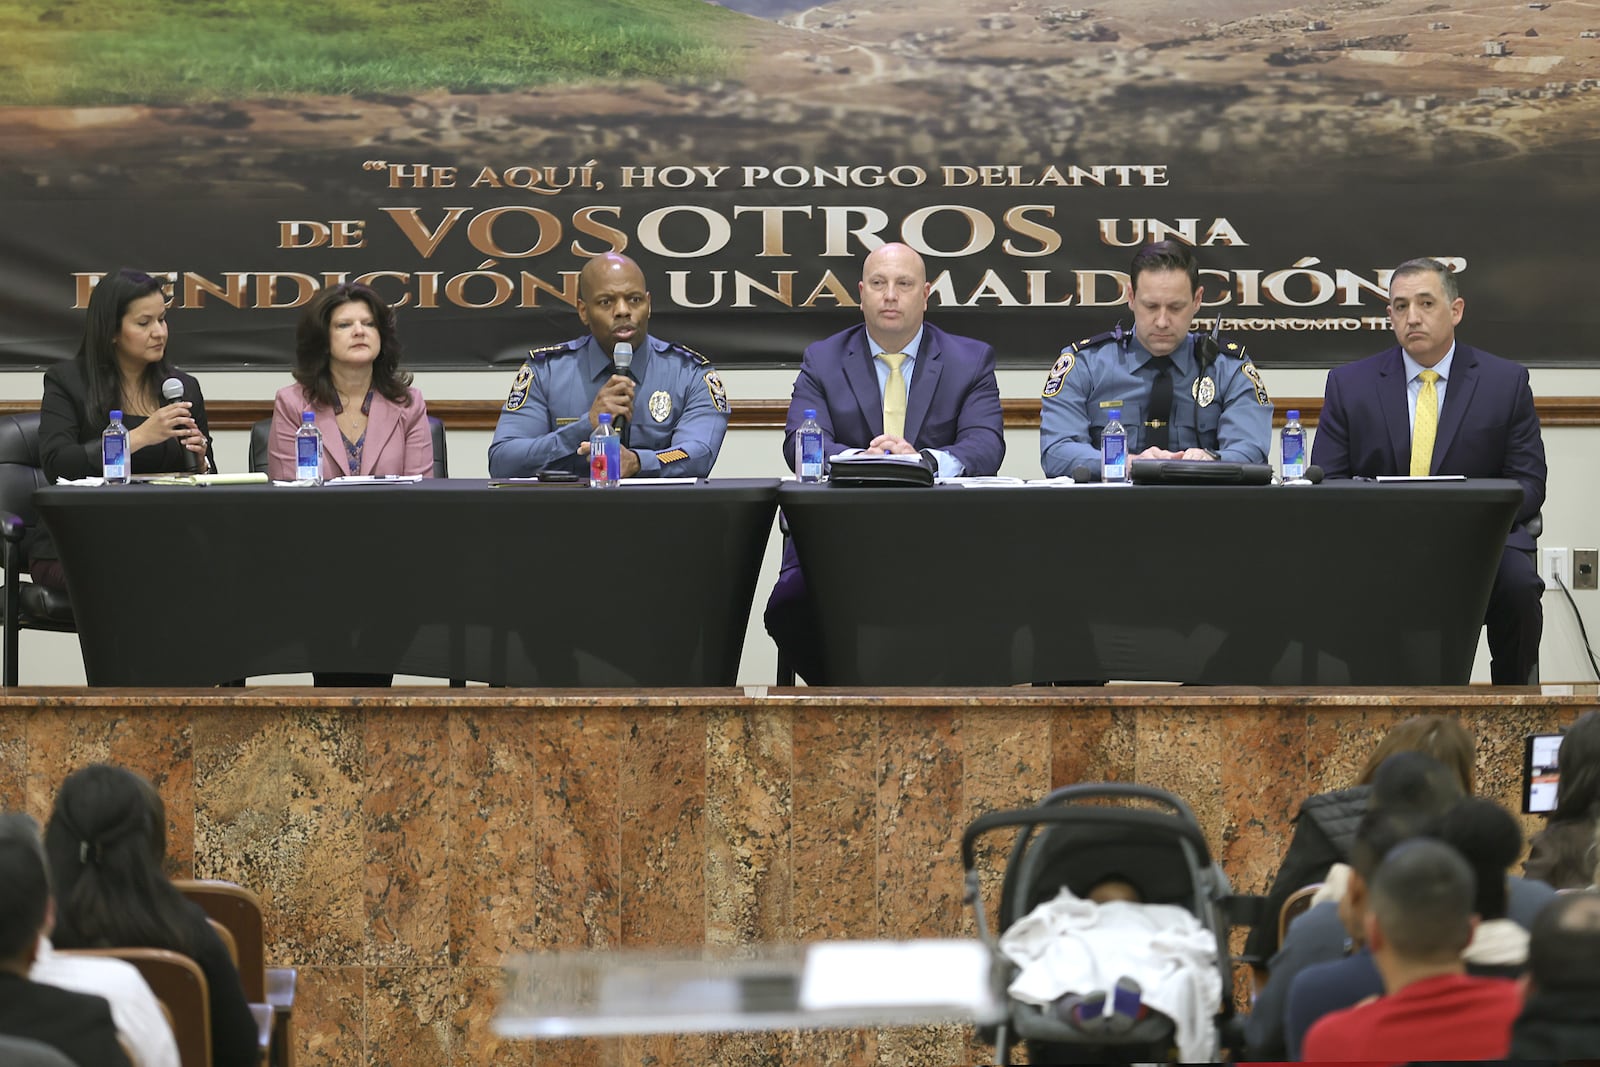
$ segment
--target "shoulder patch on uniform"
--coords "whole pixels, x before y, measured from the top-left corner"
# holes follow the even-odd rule
[[[725,388],[716,371],[709,371],[704,374],[704,379],[714,406],[720,413],[727,414],[731,411]]]
[[[524,362],[518,371],[504,406],[506,411],[517,411],[523,407],[527,398],[533,372],[531,362]],[[530,352],[530,358],[540,358]]]
[[[1076,346],[1071,346],[1062,352],[1051,368],[1048,377],[1041,395],[1046,398],[1057,395],[1063,386],[1066,376],[1071,372],[1075,365],[1075,354]]]
[[[1252,362],[1247,360],[1241,364],[1241,370],[1251,382],[1254,388],[1257,404],[1264,406],[1271,406],[1271,400],[1265,388],[1259,371]]]
[[[669,347],[685,354],[699,366],[711,366],[711,360],[688,346],[673,342],[675,343],[670,343]]]
[[[657,459],[663,465],[688,459],[689,455],[684,449],[675,447],[669,450],[657,453]]]

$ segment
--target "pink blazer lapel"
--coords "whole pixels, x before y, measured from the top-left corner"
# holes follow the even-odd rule
[[[384,397],[375,393],[370,411],[362,462],[363,474],[370,474],[382,470],[392,473],[399,473],[404,463],[404,438],[398,434],[401,426],[400,408]]]
[[[349,474],[348,461],[341,434],[333,410],[318,408],[316,412],[316,424],[322,436],[324,478],[344,476]]]

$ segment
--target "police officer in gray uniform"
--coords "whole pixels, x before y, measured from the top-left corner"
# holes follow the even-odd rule
[[[1040,447],[1042,467],[1047,477],[1071,476],[1080,471],[1096,478],[1101,468],[1100,438],[1112,408],[1120,408],[1130,458],[1220,460],[1248,463],[1265,463],[1270,447],[1272,404],[1257,370],[1239,343],[1188,332],[1202,299],[1197,263],[1188,245],[1167,240],[1143,247],[1132,262],[1127,293],[1135,321],[1132,331],[1117,329],[1066,347],[1052,368],[1042,394]]]
[[[626,421],[621,477],[704,477],[710,474],[727,428],[730,402],[710,360],[690,349],[648,336],[650,299],[641,269],[627,256],[611,253],[592,258],[580,275],[577,311],[591,335],[532,351],[518,372],[489,448],[490,477],[525,477],[550,468],[586,475],[590,436],[604,411]],[[622,341],[633,346],[632,376],[618,372],[612,355]]]

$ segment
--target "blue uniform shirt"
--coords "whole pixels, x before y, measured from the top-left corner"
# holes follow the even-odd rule
[[[1100,437],[1112,408],[1121,407],[1130,458],[1146,448],[1148,399],[1156,371],[1147,365],[1154,358],[1135,337],[1115,331],[1068,346],[1051,369],[1042,396],[1040,444],[1042,469],[1047,477],[1067,476],[1081,464],[1096,472],[1101,468]],[[1228,462],[1265,463],[1270,447],[1272,404],[1258,372],[1240,344],[1224,339],[1208,373],[1197,382],[1196,334],[1192,334],[1158,366],[1170,360],[1175,370],[1168,449],[1173,451],[1202,446]]]
[[[589,440],[593,430],[587,417],[595,398],[612,373],[612,361],[590,334],[568,342],[531,351],[518,373],[499,420],[489,449],[490,477],[525,477],[551,465],[576,471],[587,468],[576,456],[579,445]],[[647,335],[630,367],[637,380],[628,446],[638,453],[641,477],[708,477],[728,426],[729,402],[716,370],[705,357],[689,349]]]

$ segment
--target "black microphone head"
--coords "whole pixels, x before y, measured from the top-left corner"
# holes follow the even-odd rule
[[[162,397],[170,404],[182,400],[184,395],[184,386],[181,380],[175,377],[168,377],[161,386]]]
[[[1069,475],[1074,483],[1079,484],[1084,484],[1096,480],[1093,473],[1089,468],[1087,464],[1080,463],[1072,468]]]
[[[1306,468],[1304,478],[1313,484],[1319,484],[1324,478],[1324,473],[1321,467],[1316,465],[1312,465]]]

